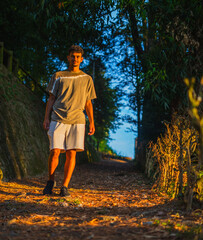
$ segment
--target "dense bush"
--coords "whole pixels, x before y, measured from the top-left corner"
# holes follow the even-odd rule
[[[150,143],[147,149],[146,174],[150,177],[154,179],[154,186],[161,191],[165,192],[173,198],[180,196],[184,196],[184,199],[187,203],[193,194],[193,190],[196,194],[196,198],[201,201],[202,199],[202,190],[201,181],[197,181],[201,178],[201,171],[198,171],[198,146],[199,134],[191,124],[188,116],[180,116],[174,113],[171,123],[165,123],[166,129],[165,134],[160,136],[155,143],[151,142]]]

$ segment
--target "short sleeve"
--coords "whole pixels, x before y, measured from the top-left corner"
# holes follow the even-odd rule
[[[56,78],[56,74],[53,74],[48,85],[46,89],[46,91],[54,95],[54,96],[58,96],[57,95],[59,84],[59,82],[60,78]]]
[[[90,77],[88,84],[87,91],[87,101],[90,100],[97,98],[94,85],[92,78]]]

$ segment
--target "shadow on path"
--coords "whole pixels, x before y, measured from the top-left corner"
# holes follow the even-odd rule
[[[42,192],[47,176],[43,176],[10,182],[2,182],[0,185],[0,239],[4,240],[39,239],[57,239],[61,240],[70,239],[74,240],[85,239],[110,239],[115,240],[125,239],[129,240],[134,239],[169,239],[173,240],[178,239],[193,239],[200,236],[201,220],[202,213],[201,210],[192,215],[184,213],[184,206],[176,200],[171,201],[167,196],[161,195],[151,190],[151,185],[147,179],[139,172],[134,167],[133,162],[120,162],[120,160],[110,160],[106,159],[96,163],[89,164],[77,165],[71,180],[70,189],[71,196],[64,198],[59,197],[60,184],[63,177],[63,172],[58,171],[56,175],[57,186],[52,196],[43,196]]]

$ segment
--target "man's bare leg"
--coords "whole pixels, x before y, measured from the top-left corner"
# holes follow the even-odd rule
[[[44,195],[48,194],[52,194],[52,190],[54,186],[54,179],[55,171],[58,165],[60,152],[60,149],[52,149],[50,152],[50,154],[48,160],[48,165],[49,181],[48,179],[47,184],[44,189],[43,192]]]
[[[52,149],[50,152],[49,158],[48,160],[48,164],[49,180],[50,180],[54,181],[55,171],[58,165],[60,152],[60,149]]]
[[[62,187],[63,186],[68,187],[70,180],[72,176],[72,174],[74,170],[76,162],[76,150],[72,149],[73,150],[67,150],[66,153],[66,161],[64,167],[64,179]]]

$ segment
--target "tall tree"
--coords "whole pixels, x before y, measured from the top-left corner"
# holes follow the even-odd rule
[[[49,36],[49,32],[44,23],[39,21],[35,17],[35,8],[33,8],[33,0],[23,0],[22,1],[16,0],[17,1],[10,0],[12,1],[4,0],[6,1],[1,1],[0,6],[1,9],[0,14],[0,41],[4,42],[5,47],[10,50],[13,50],[15,57],[19,59],[20,65],[24,67],[34,78],[40,82],[47,80],[47,78],[54,69],[56,69],[56,62],[53,62],[53,59],[50,53],[47,49],[47,47]]]
[[[173,109],[178,110],[185,105],[185,88],[183,82],[183,77],[196,75],[200,79],[202,72],[202,52],[200,48],[200,40],[202,33],[202,6],[199,0],[191,1],[172,1],[168,0],[163,2],[156,0],[144,1],[124,1],[116,0],[117,14],[112,25],[112,35],[115,35],[118,41],[114,56],[117,51],[120,56],[122,68],[124,72],[132,70],[132,66],[140,66],[140,70],[134,78],[135,86],[131,85],[132,90],[129,96],[131,100],[135,100],[142,103],[142,116],[139,143],[144,142],[144,148],[149,140],[155,140],[158,135],[164,130],[163,120],[170,120]],[[141,91],[140,98],[134,99],[138,88]],[[131,75],[129,73],[127,83],[131,83]],[[137,119],[133,122],[137,124]],[[124,56],[120,55],[123,51]],[[184,14],[188,11],[188,15]],[[139,158],[143,163],[142,158]]]
[[[4,42],[6,48],[14,51],[14,55],[20,60],[20,64],[35,78],[41,82],[46,82],[53,71],[60,67],[63,62],[66,62],[67,50],[73,43],[81,44],[88,54],[93,54],[92,46],[96,47],[102,45],[101,32],[104,22],[101,12],[106,11],[102,6],[100,1],[60,1],[56,0],[52,1],[41,0],[41,1],[32,0],[12,1],[6,0],[0,3],[1,12],[0,13],[0,41]]]

